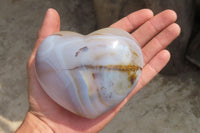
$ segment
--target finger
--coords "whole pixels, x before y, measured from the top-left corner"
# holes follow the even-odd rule
[[[137,11],[123,18],[110,26],[110,27],[123,29],[124,30],[128,32],[130,32],[137,28],[148,20],[152,17],[153,17],[153,12],[151,10],[147,9],[144,9]]]
[[[58,12],[54,9],[51,8],[47,10],[43,23],[38,33],[38,37],[36,42],[36,46],[40,44],[46,37],[54,33],[59,31],[60,29],[60,18]]]
[[[150,60],[153,57],[160,51],[162,50],[170,44],[180,33],[180,28],[178,24],[174,23],[173,23],[161,32],[155,37],[146,45],[142,48],[143,56],[144,60],[144,64],[147,64]]]
[[[171,10],[166,10],[153,17],[148,21],[146,22],[134,32],[132,34],[136,40],[137,40],[141,47],[142,47],[157,34],[166,27],[175,22],[177,18],[177,16],[175,12]]]
[[[37,49],[42,41],[48,36],[54,33],[59,31],[60,29],[60,19],[59,15],[56,10],[55,10],[51,8],[47,10],[43,23],[38,33],[38,37],[35,44],[34,48],[27,64],[27,68],[29,73],[29,67],[30,69],[35,58],[35,56]]]
[[[149,63],[145,65],[142,71],[142,73],[139,81],[135,88],[136,89],[132,92],[131,96],[133,95],[146,85],[146,84],[152,80],[154,76],[155,76],[165,67],[168,62],[170,58],[170,54],[168,50],[163,50],[159,52]]]

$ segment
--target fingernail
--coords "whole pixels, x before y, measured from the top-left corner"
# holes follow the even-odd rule
[[[44,19],[44,22],[45,20],[51,13],[53,11],[52,8],[48,8],[50,9],[47,9]]]
[[[46,15],[50,13],[51,12],[51,8],[50,8],[46,11]]]

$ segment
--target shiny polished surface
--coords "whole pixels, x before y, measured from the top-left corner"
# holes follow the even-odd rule
[[[95,118],[112,108],[122,101],[133,89],[139,79],[143,65],[143,58],[141,50],[134,38],[128,33],[122,30],[113,28],[106,28],[94,32],[85,36],[74,32],[62,31],[48,37],[44,40],[37,51],[36,62],[36,69],[38,80],[45,92],[57,103],[66,109],[76,114],[90,119]]]

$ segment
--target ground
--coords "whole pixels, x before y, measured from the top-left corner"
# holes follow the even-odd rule
[[[86,2],[84,5],[79,5],[79,0],[71,0],[59,2],[53,0],[49,1],[33,0],[25,1],[27,0],[0,0],[0,10],[1,8],[0,17],[0,133],[10,133],[16,130],[16,129],[22,122],[28,108],[27,93],[27,86],[26,63],[29,57],[37,35],[37,32],[40,27],[42,20],[47,8],[52,7],[57,8],[61,16],[61,30],[69,30],[78,31],[82,33],[88,33],[95,29],[96,26],[95,21],[95,16],[90,13],[94,10],[87,7],[84,11],[76,11],[76,9],[81,9],[90,4]],[[187,133],[189,132],[196,133],[200,132],[199,126],[200,124],[200,71],[188,69],[188,71],[177,76],[167,76],[159,75],[151,82],[131,99],[115,118],[100,132],[103,133],[111,133],[109,132],[124,133],[130,132],[139,133]],[[81,23],[76,19],[82,16],[87,16],[87,19],[81,19]]]

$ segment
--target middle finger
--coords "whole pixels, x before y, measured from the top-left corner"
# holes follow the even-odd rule
[[[176,21],[177,17],[176,13],[174,11],[170,10],[166,10],[162,12],[151,18],[151,19],[146,22],[135,31],[132,33],[133,37],[137,40],[141,47],[142,47],[149,41],[157,34],[165,28]]]

